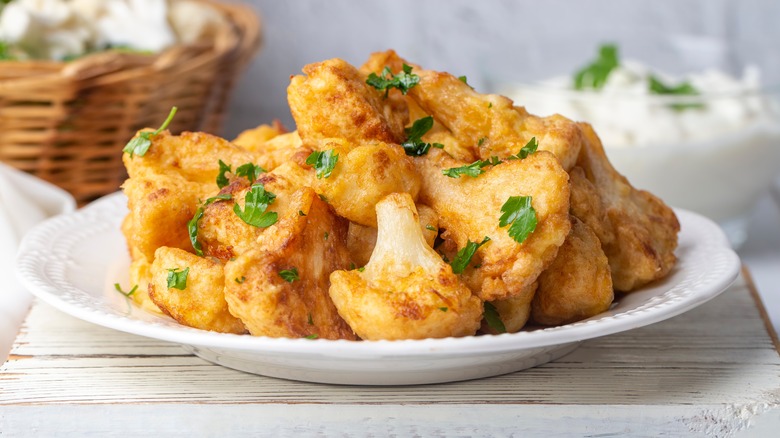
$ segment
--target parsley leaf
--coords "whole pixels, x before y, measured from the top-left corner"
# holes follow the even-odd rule
[[[433,231],[438,231],[438,229],[432,225],[430,224],[428,224],[424,227],[428,230]]]
[[[311,334],[304,337],[306,339],[315,340],[313,339],[318,339],[318,335],[316,334]]]
[[[439,307],[439,310],[443,312],[447,312],[448,311],[448,307]]]
[[[487,139],[487,137],[482,137],[478,139],[478,146],[482,146]]]
[[[254,183],[258,179],[261,174],[267,172],[262,167],[253,163],[249,162],[237,167],[235,175],[239,177],[246,177],[250,183]]]
[[[423,142],[421,138],[424,135],[433,127],[434,121],[432,116],[429,116],[416,120],[410,128],[406,128],[407,139],[402,145],[407,155],[414,156],[421,156],[427,154],[432,146],[439,148],[439,144],[432,144]],[[442,144],[440,148],[444,148]]]
[[[660,79],[653,75],[649,75],[649,89],[651,93],[662,95],[670,95],[695,96],[700,94],[698,90],[693,85],[686,81],[675,86],[670,86],[663,83]],[[691,108],[703,108],[703,103],[676,103],[668,105],[672,108],[679,111]]]
[[[186,267],[183,271],[179,271],[179,268],[168,269],[167,283],[167,287],[182,290],[186,289],[187,280],[190,267]]]
[[[484,318],[488,324],[488,326],[494,330],[499,333],[506,333],[507,331],[505,326],[499,315],[499,313],[495,306],[491,303],[486,301],[484,304]]]
[[[684,82],[676,86],[670,86],[665,84],[657,77],[653,75],[649,75],[649,90],[655,94],[668,95],[697,95],[700,93],[688,82]]]
[[[256,181],[261,173],[267,172],[260,166],[250,162],[237,167],[236,172],[233,174],[238,177],[245,177],[249,180],[250,184]],[[221,160],[219,160],[219,173],[217,177],[216,182],[219,188],[223,188],[229,184],[229,180],[225,174],[232,171],[232,167]]]
[[[465,84],[467,84],[468,86],[467,80],[467,76],[463,75],[461,76],[459,76],[458,79]]]
[[[263,184],[259,183],[252,186],[250,190],[245,197],[245,206],[243,212],[238,202],[234,205],[233,210],[238,217],[248,224],[256,227],[265,228],[275,224],[278,216],[276,212],[269,212],[265,210],[274,202],[276,195],[271,192],[265,190]]]
[[[246,278],[247,277],[243,276],[239,278],[235,278],[234,281],[239,284],[241,284],[245,282]]]
[[[465,247],[459,250],[455,258],[451,264],[453,273],[458,274],[462,273],[471,261],[476,252],[477,249],[489,241],[491,240],[486,236],[480,243],[468,241]]]
[[[154,132],[145,131],[140,133],[137,137],[131,139],[123,149],[123,152],[129,153],[131,158],[135,155],[144,156],[151,145],[151,138],[157,135],[168,127],[176,113],[178,109],[174,106],[171,110],[168,116],[161,126]]]
[[[505,202],[501,208],[502,214],[498,223],[502,227],[509,225],[508,233],[516,242],[521,243],[535,230],[537,223],[537,217],[535,209],[531,206],[532,200],[532,196],[512,196]]]
[[[538,148],[538,142],[536,137],[532,137],[526,145],[522,147],[518,154],[510,156],[506,159],[511,160],[523,159],[532,154],[536,152]]]
[[[478,160],[470,164],[454,168],[443,169],[442,172],[444,175],[453,178],[458,178],[462,175],[466,175],[472,177],[476,177],[480,175],[485,172],[482,168],[490,165],[490,161]]]
[[[286,281],[290,283],[300,279],[299,274],[297,268],[293,267],[292,269],[287,270],[283,270],[279,272],[280,277],[281,277]]]
[[[199,220],[203,217],[205,206],[220,200],[228,200],[232,198],[232,195],[228,194],[221,194],[207,199],[202,206],[197,209],[192,219],[187,224],[190,241],[195,251],[198,256],[203,256],[202,246],[197,239]]]
[[[338,155],[332,148],[331,150],[321,151],[314,151],[308,156],[305,163],[314,167],[318,179],[330,177],[338,161]]]
[[[605,44],[600,47],[598,58],[578,71],[574,77],[574,86],[576,90],[592,89],[597,90],[603,88],[610,73],[619,65],[618,52],[617,46],[613,44]]]
[[[119,292],[128,298],[134,294],[138,288],[138,285],[134,285],[128,292],[124,292],[121,287],[119,283],[114,283],[114,288]]]
[[[420,82],[420,77],[412,73],[412,67],[403,63],[402,71],[395,76],[387,65],[379,76],[374,73],[370,73],[365,83],[381,91],[385,91],[385,98],[391,88],[397,88],[405,95],[412,88]]]
[[[231,166],[225,163],[220,159],[219,162],[219,172],[216,178],[216,183],[219,188],[223,188],[229,184],[229,180],[225,174],[229,172],[233,172]]]

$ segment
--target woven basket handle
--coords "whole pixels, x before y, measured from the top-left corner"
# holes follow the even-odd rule
[[[86,56],[70,63],[65,66],[61,73],[65,76],[77,80],[83,80],[130,68],[148,66],[155,57],[147,55],[111,51],[107,51]]]

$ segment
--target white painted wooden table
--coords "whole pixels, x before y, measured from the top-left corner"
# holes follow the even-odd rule
[[[676,318],[643,328],[586,342],[573,353],[548,365],[500,377],[459,383],[409,387],[357,387],[310,384],[256,376],[216,366],[186,353],[177,345],[121,333],[79,321],[41,303],[35,303],[24,324],[8,361],[0,369],[0,436],[148,436],[154,435],[239,436],[547,436],[774,436],[780,426],[780,362],[777,339],[767,331],[768,321],[755,291],[742,276],[735,285],[715,300]]]

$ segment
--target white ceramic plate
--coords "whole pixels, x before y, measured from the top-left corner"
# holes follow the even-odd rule
[[[221,365],[253,373],[289,379],[328,383],[372,385],[421,384],[471,379],[507,373],[535,366],[555,359],[573,350],[580,341],[633,329],[670,318],[700,305],[726,289],[736,278],[741,264],[721,230],[709,220],[693,213],[677,211],[682,226],[677,253],[680,262],[666,279],[622,298],[609,311],[585,321],[558,327],[533,330],[512,334],[412,341],[381,341],[363,342],[269,338],[215,333],[182,326],[169,318],[144,312],[114,290],[113,284],[119,282],[127,287],[129,258],[119,226],[126,213],[126,197],[118,193],[106,197],[77,212],[57,217],[38,226],[26,236],[20,249],[17,271],[25,286],[38,297],[57,308],[80,319],[117,330],[181,344],[202,358]]]

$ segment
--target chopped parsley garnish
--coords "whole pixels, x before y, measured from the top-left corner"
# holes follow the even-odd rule
[[[510,156],[506,159],[511,160],[523,159],[532,154],[536,152],[538,148],[538,142],[536,137],[532,137],[526,145],[522,147],[518,154]]]
[[[311,334],[306,336],[305,335],[305,339],[309,339],[313,340],[314,339],[318,339],[318,335],[316,334]]]
[[[266,228],[277,222],[277,212],[269,212],[265,210],[274,202],[276,195],[271,192],[265,190],[263,184],[258,183],[251,186],[250,191],[246,193],[244,210],[242,211],[238,203],[234,205],[233,210],[238,217],[248,224],[260,228]]]
[[[437,228],[430,224],[428,224],[424,227],[428,230],[433,231],[437,231]]]
[[[506,333],[507,331],[505,326],[499,315],[499,313],[495,306],[491,303],[486,301],[484,303],[484,317],[489,327],[499,333]]]
[[[216,183],[219,188],[223,188],[229,184],[229,180],[225,173],[233,172],[231,166],[225,163],[220,159],[218,163],[219,165],[219,172],[216,178]]]
[[[693,85],[686,81],[675,86],[670,86],[663,83],[660,79],[653,75],[649,75],[649,89],[651,93],[662,95],[696,96],[700,94],[698,90]],[[701,103],[692,102],[694,103],[675,103],[668,105],[672,108],[679,111],[691,108],[701,108],[705,105]]]
[[[454,168],[443,169],[442,171],[443,175],[453,178],[458,178],[462,175],[466,175],[472,177],[476,177],[480,175],[485,172],[482,168],[491,165],[489,161],[478,160],[470,164]]]
[[[431,147],[443,148],[443,145],[436,143],[432,144],[423,142],[421,137],[424,135],[433,127],[434,121],[432,116],[428,116],[423,118],[416,120],[410,128],[406,128],[407,139],[402,145],[407,155],[414,156],[421,156],[427,154]]]
[[[281,277],[286,281],[290,283],[300,279],[299,274],[297,268],[293,267],[292,269],[287,270],[283,270],[279,272],[280,277]]]
[[[310,325],[314,325],[313,319],[311,313],[308,313],[307,319],[307,323]]]
[[[305,163],[314,167],[318,179],[330,177],[335,167],[338,160],[338,155],[332,148],[331,150],[321,151],[314,151],[308,156]]]
[[[409,90],[420,82],[420,77],[412,73],[412,67],[403,63],[402,71],[395,76],[387,65],[379,76],[374,73],[369,74],[366,83],[380,91],[385,91],[385,96],[387,96],[390,89],[395,88],[399,90],[405,95]]]
[[[247,277],[243,276],[239,278],[235,278],[234,281],[239,284],[241,284],[245,282],[246,278]]]
[[[470,164],[455,168],[443,169],[442,173],[446,176],[453,178],[459,178],[461,175],[465,175],[473,177],[477,177],[485,172],[482,168],[489,166],[493,166],[503,163],[497,156],[492,156],[487,160],[478,160]]]
[[[476,252],[477,249],[489,241],[491,240],[486,235],[483,240],[479,243],[468,240],[466,246],[460,250],[459,250],[451,264],[453,273],[458,274],[462,273],[471,261]]]
[[[298,211],[299,216],[307,216],[306,213],[305,213],[301,210]]]
[[[267,172],[262,167],[253,163],[249,162],[237,167],[235,175],[241,177],[245,177],[249,180],[250,184],[255,182],[261,174]]]
[[[489,109],[493,107],[493,103],[491,102],[489,102],[488,106],[488,110]]]
[[[360,272],[364,272],[365,268],[365,266],[362,267],[356,269],[358,270],[356,271]]]
[[[468,76],[463,75],[461,76],[459,76],[458,79],[465,84],[467,84],[468,86],[467,77]]]
[[[601,89],[605,84],[610,73],[619,65],[618,52],[617,46],[613,44],[600,45],[598,58],[578,71],[574,77],[574,88],[578,90],[590,89],[597,90]]]
[[[535,230],[537,223],[537,217],[535,209],[532,206],[532,196],[512,196],[505,202],[501,208],[502,214],[498,223],[502,227],[509,225],[508,233],[516,242],[521,243]]]
[[[114,288],[119,292],[125,296],[128,297],[132,296],[136,291],[138,289],[138,285],[134,285],[128,292],[124,292],[121,287],[119,283],[114,283]]]
[[[443,312],[447,312],[448,311],[448,307],[439,307],[439,310]]]
[[[655,94],[668,95],[698,95],[699,93],[688,81],[675,86],[670,86],[665,84],[657,77],[653,75],[649,75],[649,90]]]
[[[167,287],[182,290],[186,289],[187,285],[187,280],[190,267],[188,267],[181,271],[177,268],[168,269],[167,283]]]
[[[323,238],[324,240],[328,240],[329,236],[329,233],[328,232],[324,232]]]
[[[250,162],[239,166],[236,170],[235,175],[239,177],[245,177],[249,180],[250,184],[255,182],[261,173],[267,172],[260,166]],[[219,188],[223,188],[229,184],[229,180],[225,174],[232,171],[232,167],[221,160],[219,160],[219,173],[216,179],[216,182]]]
[[[157,130],[152,132],[146,131],[142,132],[136,137],[130,140],[123,149],[123,152],[129,153],[131,158],[135,155],[144,156],[150,147],[151,145],[151,138],[157,135],[168,127],[176,113],[178,109],[174,106],[171,110],[168,116],[161,126]]]
[[[229,194],[221,194],[207,199],[202,206],[197,209],[192,219],[187,224],[190,241],[195,251],[198,256],[203,256],[202,246],[197,239],[198,231],[198,226],[199,220],[203,217],[205,206],[220,200],[229,200],[233,197]]]
[[[478,146],[482,146],[487,139],[487,137],[482,137],[478,139]]]

